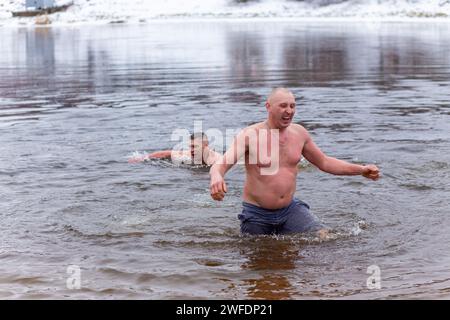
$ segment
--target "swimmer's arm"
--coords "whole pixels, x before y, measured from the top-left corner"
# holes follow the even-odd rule
[[[191,158],[190,152],[186,151],[165,150],[163,151],[159,151],[149,154],[148,157],[152,159],[168,159],[175,162],[175,161],[179,161],[186,157]]]
[[[172,151],[170,150],[162,150],[164,151],[159,151],[151,153],[147,155],[148,158],[159,159],[170,159]]]
[[[169,150],[162,150],[164,151],[159,151],[151,153],[141,156],[142,155],[132,157],[127,161],[130,163],[137,163],[142,162],[149,159],[172,159],[176,157],[179,157],[183,155],[182,152]]]
[[[317,167],[322,171],[332,174],[337,175],[362,175],[373,180],[377,180],[379,176],[379,171],[377,167],[373,165],[359,165],[350,163],[346,161],[327,156],[320,149],[314,142],[307,131],[306,134],[306,140],[303,149],[303,156],[311,163]]]

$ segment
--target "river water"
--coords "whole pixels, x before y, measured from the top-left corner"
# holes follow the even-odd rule
[[[299,299],[450,298],[450,55],[449,24],[434,22],[397,23],[272,20],[238,21],[204,21],[162,21],[139,25],[67,26],[48,28],[0,28],[0,298],[9,299],[153,299],[204,298]],[[325,154],[358,163],[375,163],[382,171],[382,178],[377,183],[360,177],[338,177],[323,173],[306,163],[301,165],[296,196],[309,204],[313,212],[333,230],[326,242],[304,234],[281,237],[243,237],[238,233],[244,170],[238,166],[226,175],[229,189],[225,202],[216,203],[209,197],[207,168],[176,166],[162,160],[130,165],[126,159],[132,154],[172,148],[171,133],[178,129],[193,130],[194,121],[201,122],[204,129],[239,129],[265,118],[264,99],[272,87],[287,86],[296,94],[298,106],[295,121],[306,127]],[[380,275],[379,286],[367,286],[368,277]]]

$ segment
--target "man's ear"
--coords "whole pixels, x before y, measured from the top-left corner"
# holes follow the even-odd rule
[[[267,101],[265,104],[266,110],[269,111],[270,107],[270,103]]]

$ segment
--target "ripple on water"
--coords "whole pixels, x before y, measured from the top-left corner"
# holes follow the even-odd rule
[[[142,231],[125,231],[121,232],[117,231],[107,231],[101,232],[93,230],[94,231],[82,231],[73,226],[69,225],[63,225],[64,232],[83,238],[87,239],[106,238],[104,239],[125,238],[141,238],[147,235],[149,233]]]
[[[156,246],[164,248],[192,248],[215,249],[220,249],[226,247],[238,247],[250,244],[259,244],[263,246],[269,242],[276,241],[287,241],[292,244],[301,245],[318,245],[323,243],[337,241],[353,237],[358,237],[363,231],[368,229],[369,225],[366,221],[361,220],[346,227],[331,229],[325,237],[319,237],[316,233],[285,235],[242,235],[239,231],[234,228],[225,229],[214,232],[209,231],[207,232],[195,233],[195,237],[193,240],[194,234],[191,236],[186,232],[173,234],[172,240],[166,238],[156,240],[152,243]]]
[[[8,252],[2,254],[1,297],[61,297],[103,298],[120,297],[283,298],[352,296],[356,298],[409,294],[412,298],[441,289],[441,297],[448,293],[449,284],[429,281],[449,278],[446,270],[429,270],[429,265],[443,265],[448,239],[449,124],[448,63],[447,25],[388,24],[373,35],[356,32],[353,24],[275,23],[213,24],[181,23],[161,28],[153,26],[75,29],[41,33],[34,30],[2,30],[2,38],[23,45],[4,47],[12,52],[0,57],[8,68],[0,88],[0,141],[0,217],[2,221],[0,241]],[[241,236],[235,214],[240,208],[244,170],[242,166],[229,173],[230,190],[224,203],[213,203],[208,194],[208,168],[179,165],[161,159],[128,166],[126,156],[132,150],[171,148],[170,135],[175,128],[192,128],[193,121],[200,120],[210,128],[240,128],[265,118],[264,100],[273,85],[290,85],[300,99],[296,119],[312,132],[317,143],[328,155],[343,155],[353,162],[376,159],[386,175],[377,182],[320,175],[314,166],[302,161],[302,194],[316,203],[333,228],[324,240],[312,235],[264,236]],[[430,279],[406,278],[407,272],[401,271],[378,293],[361,291],[367,277],[366,270],[373,257],[387,270],[402,264],[430,275]],[[86,265],[85,279],[89,286],[76,292],[52,291],[54,266],[74,260]],[[308,37],[292,37],[291,29],[308,30]],[[101,40],[120,31],[122,35],[116,43]],[[330,50],[330,42],[339,44],[338,50]],[[48,66],[57,67],[57,72],[46,72]],[[258,70],[257,64],[265,65],[265,70]],[[138,46],[141,50],[121,50]],[[368,224],[360,217],[371,217]],[[27,274],[19,274],[28,265]]]

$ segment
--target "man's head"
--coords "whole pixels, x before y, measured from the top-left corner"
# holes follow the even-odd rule
[[[195,164],[196,163],[198,162],[203,163],[204,155],[208,149],[208,138],[205,133],[201,132],[197,132],[190,135],[190,151],[191,155],[194,160]]]
[[[272,125],[279,129],[283,129],[288,127],[292,121],[295,111],[296,104],[295,103],[295,98],[291,91],[285,88],[274,88],[268,98],[265,105],[268,112],[268,119]]]

